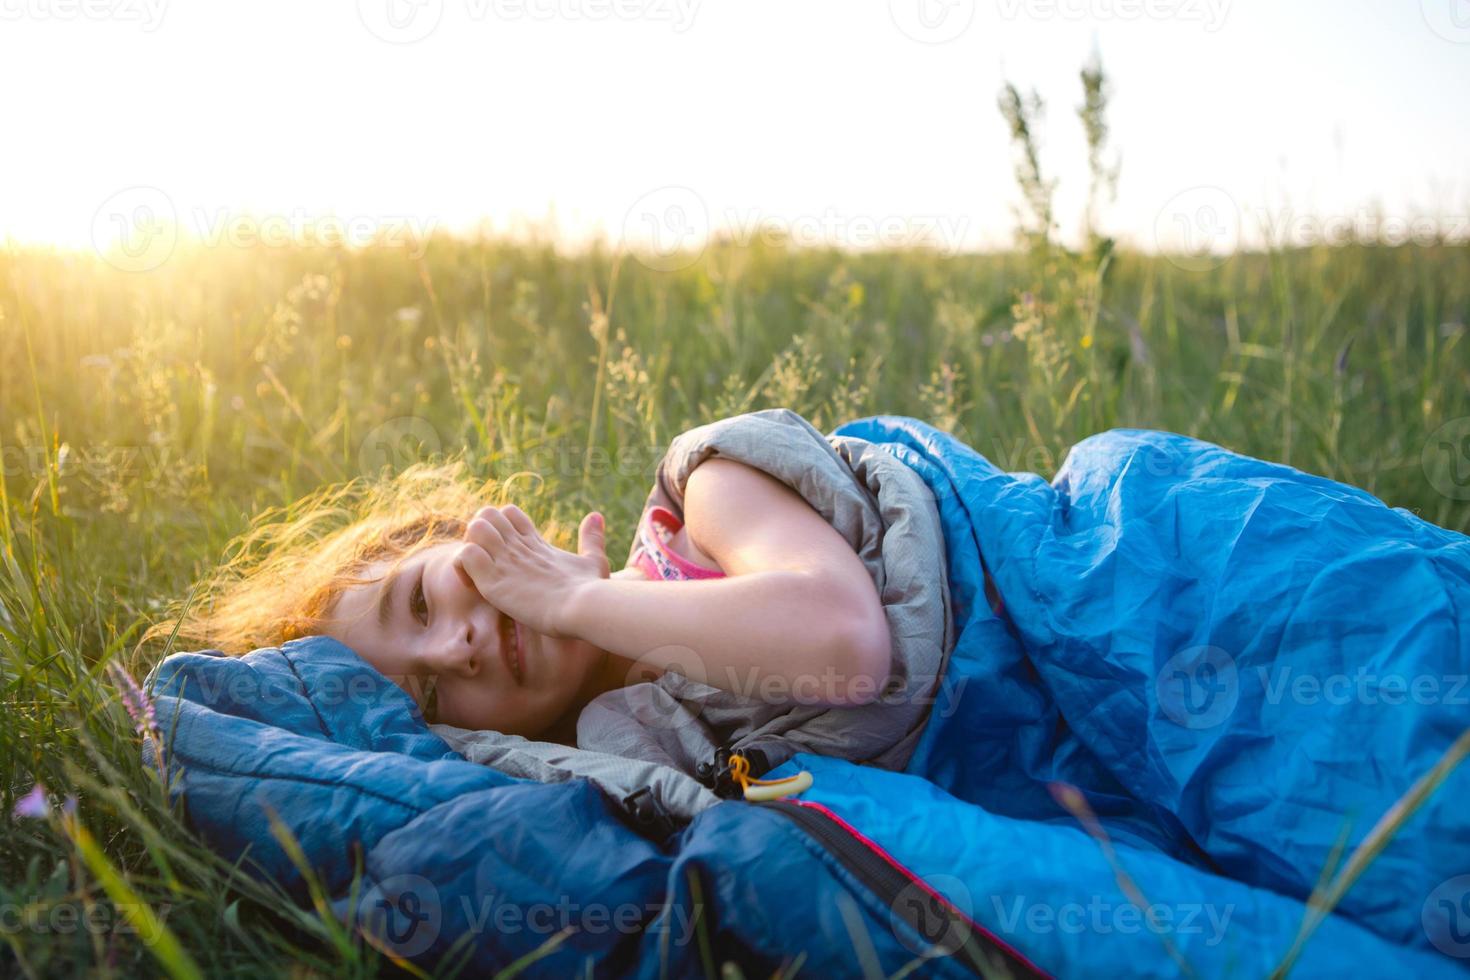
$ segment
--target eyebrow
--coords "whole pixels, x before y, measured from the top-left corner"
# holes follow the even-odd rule
[[[380,625],[387,626],[392,616],[394,605],[394,598],[401,575],[402,563],[395,565],[385,578],[379,592],[379,597],[377,607],[377,617]]]

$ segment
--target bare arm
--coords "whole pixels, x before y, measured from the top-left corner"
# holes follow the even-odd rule
[[[694,468],[686,484],[684,506],[687,533],[698,548],[715,559],[728,578],[673,582],[613,578],[584,581],[567,604],[565,631],[621,656],[659,668],[675,668],[693,679],[752,697],[838,705],[867,703],[881,694],[891,666],[891,638],[879,596],[863,564],[845,540],[794,491],[766,473],[717,456]]]
[[[611,652],[654,667],[677,669],[693,678],[761,700],[838,705],[862,704],[880,697],[891,668],[892,642],[881,600],[860,559],[842,537],[796,493],[765,472],[715,456],[692,470],[684,492],[685,527],[694,546],[717,561],[727,578],[674,582],[609,578],[604,533],[595,514],[587,514],[580,527],[576,555],[546,543],[525,513],[513,505],[483,508],[470,523],[454,561],[486,599],[505,614],[547,635],[575,636]]]

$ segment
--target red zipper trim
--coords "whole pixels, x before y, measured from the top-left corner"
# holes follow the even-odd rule
[[[839,826],[925,893],[941,902],[978,933],[1041,976],[1050,976],[1016,948],[973,919],[943,895],[930,886],[892,856],[882,847],[862,833],[825,805],[812,801],[788,799],[784,801],[820,812]]]

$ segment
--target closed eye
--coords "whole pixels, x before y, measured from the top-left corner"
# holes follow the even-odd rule
[[[421,568],[408,598],[411,614],[422,625],[427,626],[429,615],[427,600],[423,584],[423,572]]]

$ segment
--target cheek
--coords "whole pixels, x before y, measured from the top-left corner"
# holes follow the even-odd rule
[[[463,687],[447,693],[441,684],[441,720],[456,727],[474,730],[492,730],[504,734],[533,738],[554,721],[558,713],[554,703],[558,699],[553,691],[539,690]]]
[[[579,695],[595,666],[595,648],[580,640],[565,638],[552,639],[542,638],[544,652],[544,669],[536,684],[537,691],[554,703],[557,716],[565,712]]]
[[[527,688],[481,687],[470,681],[459,681],[451,691],[440,681],[441,720],[446,724],[472,730],[492,730],[502,733],[533,738],[542,733],[570,708],[593,666],[592,649],[580,641],[542,637],[543,669],[533,686]]]
[[[442,720],[457,727],[475,730],[493,730],[507,734],[519,734],[524,722],[523,716],[524,708],[515,698],[507,697],[498,691],[471,688],[445,692],[441,683],[440,695]]]

